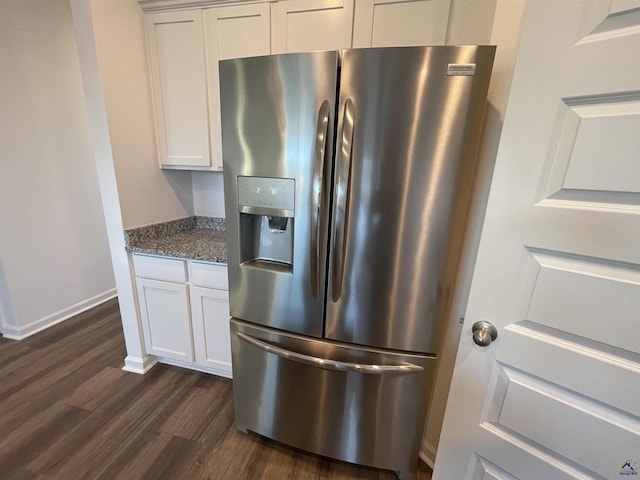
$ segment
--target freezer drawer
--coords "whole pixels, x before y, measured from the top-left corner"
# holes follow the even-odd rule
[[[419,446],[436,362],[435,356],[403,354],[318,340],[256,326],[236,319],[231,319],[232,358],[236,423],[241,430],[250,430],[278,441],[322,455],[350,462],[403,472],[416,471]]]

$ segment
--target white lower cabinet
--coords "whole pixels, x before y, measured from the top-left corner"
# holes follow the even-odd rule
[[[179,284],[138,277],[137,282],[139,305],[143,323],[143,331],[147,353],[184,362],[192,362],[194,359],[191,324],[189,309],[188,287],[184,284]]]
[[[145,346],[148,354],[157,356],[159,361],[203,371],[231,378],[231,356],[229,330],[229,303],[226,265],[136,254],[133,258]]]
[[[194,336],[195,358],[196,363],[210,368],[216,373],[225,376],[231,371],[231,354],[229,324],[229,297],[227,291],[196,287],[191,287],[191,297],[192,319]]]

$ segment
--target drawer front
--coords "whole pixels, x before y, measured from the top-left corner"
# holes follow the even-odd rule
[[[435,357],[377,351],[278,332],[233,319],[230,323],[235,417],[237,426],[301,449],[345,461],[399,471],[415,471],[416,464],[436,361]],[[396,370],[408,366],[419,368],[404,372]]]
[[[197,286],[228,291],[228,282],[227,269],[226,265],[221,264],[217,264],[197,262],[190,262],[190,273],[191,283]]]
[[[133,259],[135,271],[137,277],[153,279],[181,283],[186,283],[187,278],[185,261],[177,259],[142,255],[133,255]]]

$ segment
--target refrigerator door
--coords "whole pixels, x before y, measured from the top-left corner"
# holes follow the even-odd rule
[[[415,472],[430,388],[433,380],[436,358],[432,356],[403,354],[324,341],[270,330],[231,319],[235,418],[239,429],[252,431],[307,451],[351,462],[404,472]]]
[[[470,172],[473,166],[495,47],[420,47],[350,50],[344,51],[342,58],[335,167],[335,178],[326,320],[326,337],[334,340],[406,351],[437,353],[442,324],[453,280],[451,274],[456,256],[454,226],[464,212]]]
[[[225,199],[230,302],[231,316],[259,324],[317,337],[322,337],[323,324],[330,185],[330,173],[332,160],[338,56],[337,52],[316,52],[220,61],[220,76]]]

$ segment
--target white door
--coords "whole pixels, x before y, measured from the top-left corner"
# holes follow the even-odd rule
[[[232,377],[229,311],[229,296],[227,291],[194,286],[190,288],[193,317],[194,341],[196,363],[212,369],[214,373],[228,378]]]
[[[137,278],[138,298],[147,353],[170,359],[186,362],[193,362],[194,359],[188,289],[187,285],[143,278]]]
[[[518,57],[482,237],[433,476],[434,480],[485,479],[523,479],[544,480],[578,478],[602,479],[639,478],[640,466],[640,0],[535,0],[528,3],[523,24]],[[479,320],[489,320],[497,328],[498,338],[485,348],[472,342],[472,325]]]
[[[190,10],[175,12],[165,12],[147,15],[146,22],[152,83],[153,89],[160,162],[162,166],[181,167],[205,167],[210,165],[208,129],[207,97],[202,15],[200,10]]]
[[[275,3],[271,3],[271,17],[272,23],[271,32],[273,53],[284,53],[305,52],[325,50],[337,50],[351,47],[354,0],[281,0]]]
[[[265,3],[254,4],[222,6],[205,10],[205,35],[207,58],[207,64],[208,96],[210,104],[210,127],[212,158],[212,164],[217,170],[222,170],[222,146],[220,108],[220,95],[218,61],[228,59],[270,54],[270,13],[269,4]]]
[[[400,46],[439,45],[445,43],[451,0],[360,0],[355,3],[353,34],[353,48]]]

